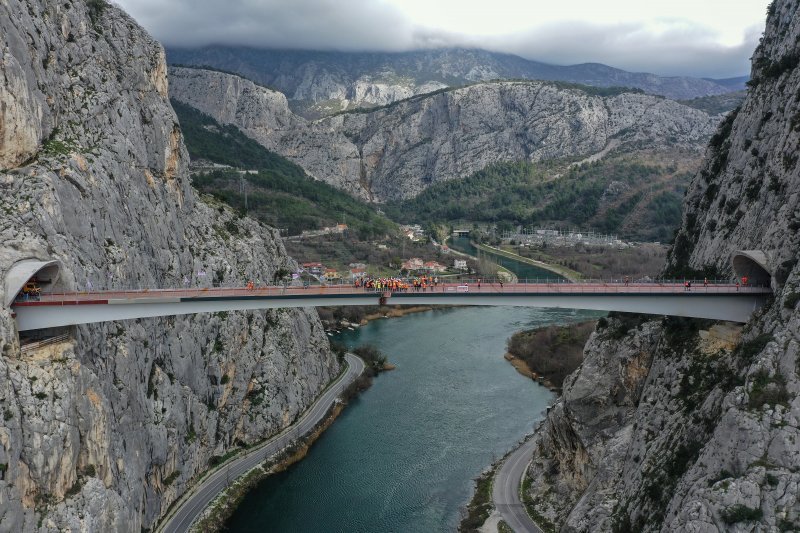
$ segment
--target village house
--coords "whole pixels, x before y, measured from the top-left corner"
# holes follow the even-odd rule
[[[445,266],[435,261],[424,262],[423,268],[431,272],[437,273],[446,271],[447,269]]]
[[[422,259],[415,257],[403,262],[401,266],[401,269],[409,271],[413,271],[424,268],[424,263]]]
[[[335,269],[330,268],[326,268],[324,272],[323,276],[328,282],[336,280],[341,278],[340,277],[338,273]]]
[[[425,235],[424,231],[418,223],[413,225],[401,225],[400,228],[401,233],[409,239],[415,242],[423,239]]]
[[[363,268],[354,268],[349,271],[350,277],[351,280],[355,280],[366,276],[366,270]]]
[[[456,269],[463,270],[467,270],[467,264],[466,260],[456,259],[454,261],[454,268]]]
[[[302,264],[303,270],[307,271],[313,274],[319,275],[325,271],[325,267],[322,263],[316,262],[308,262]]]

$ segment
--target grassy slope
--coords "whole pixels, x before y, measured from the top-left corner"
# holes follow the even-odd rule
[[[683,193],[694,169],[691,162],[678,157],[651,157],[645,154],[633,154],[565,169],[554,163],[513,162],[492,165],[466,178],[435,184],[413,199],[388,205],[385,210],[388,215],[400,221],[457,223],[465,221],[473,222],[498,223],[501,228],[513,225],[558,225],[619,234],[628,238],[667,241],[680,222]],[[604,195],[613,181],[619,193]]]
[[[267,150],[231,125],[220,125],[210,117],[189,106],[173,101],[191,159],[202,159],[242,169],[258,170],[258,174],[245,175],[247,181],[249,214],[269,225],[288,229],[289,234],[297,234],[304,230],[314,230],[344,221],[363,238],[378,237],[394,231],[394,224],[376,212],[374,208],[327,184],[314,180],[306,175],[302,168],[283,157]],[[213,195],[239,209],[244,209],[244,197],[239,191],[240,174],[231,170],[221,170],[196,175],[193,180],[195,187],[201,192]]]

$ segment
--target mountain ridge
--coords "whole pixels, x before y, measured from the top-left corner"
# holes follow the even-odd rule
[[[516,55],[473,48],[449,48],[403,52],[343,52],[265,49],[225,46],[208,46],[200,48],[167,48],[168,63],[223,68],[283,92],[301,112],[306,111],[315,116],[334,110],[383,104],[449,86],[493,79],[524,79],[569,82],[601,87],[624,86],[675,99],[688,99],[725,93],[744,88],[741,78],[718,80],[680,76],[661,76],[644,72],[629,72],[599,63],[588,63],[560,66],[526,59]]]

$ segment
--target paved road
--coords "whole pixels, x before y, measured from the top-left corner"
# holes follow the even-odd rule
[[[527,513],[520,497],[520,488],[522,477],[530,461],[535,444],[535,439],[528,439],[504,461],[494,479],[492,498],[495,507],[501,515],[503,520],[517,533],[543,533],[541,529],[534,523]]]
[[[191,489],[189,493],[166,521],[155,530],[165,533],[185,533],[194,521],[207,507],[210,502],[233,481],[291,443],[299,436],[311,431],[321,420],[335,400],[347,386],[361,374],[364,369],[364,362],[357,357],[347,353],[348,369],[313,405],[294,425],[257,448],[250,450],[244,455],[233,460]]]

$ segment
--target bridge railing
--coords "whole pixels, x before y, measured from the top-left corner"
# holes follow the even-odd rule
[[[512,293],[549,294],[652,294],[701,293],[715,294],[738,293],[770,293],[770,288],[737,285],[729,281],[715,280],[705,284],[703,280],[693,281],[690,288],[681,280],[652,280],[636,282],[620,280],[595,280],[572,283],[562,280],[526,280],[516,283],[507,283],[491,279],[475,278],[452,282],[433,284],[423,287],[410,286],[399,290],[383,286],[369,287],[356,287],[351,283],[342,283],[306,286],[288,285],[270,285],[258,287],[222,287],[167,289],[151,289],[53,293],[43,294],[38,300],[15,302],[19,305],[49,305],[91,303],[103,304],[113,300],[165,301],[192,298],[227,298],[253,296],[260,297],[373,294],[377,295],[399,293],[423,294],[438,293],[450,294],[459,293],[483,293],[492,295]]]

